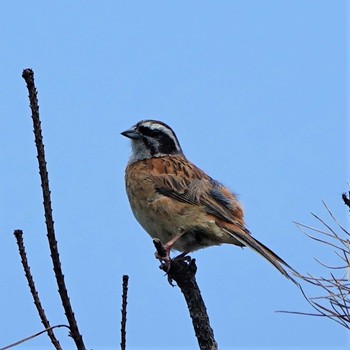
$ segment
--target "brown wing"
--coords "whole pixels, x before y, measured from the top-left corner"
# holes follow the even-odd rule
[[[164,195],[186,203],[200,206],[208,213],[226,222],[234,224],[238,223],[243,224],[243,212],[236,198],[232,193],[219,183],[211,178],[193,164],[182,157],[172,157],[171,161],[164,158],[153,159],[153,175],[156,169],[158,173],[152,176],[152,179],[158,192]]]
[[[222,229],[237,242],[233,244],[249,247],[263,257],[273,265],[284,275],[298,285],[298,284],[287,272],[282,266],[283,265],[289,269],[295,274],[298,274],[295,270],[276,254],[263,244],[251,236],[250,232],[244,225],[242,209],[235,196],[221,184],[211,178],[193,164],[181,157],[172,157],[171,161],[165,158],[153,159],[152,179],[158,192],[164,195],[186,203],[201,206],[207,213],[216,217],[217,222]]]

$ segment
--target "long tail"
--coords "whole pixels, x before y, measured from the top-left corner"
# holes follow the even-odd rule
[[[264,258],[269,262],[287,278],[289,279],[299,287],[299,283],[296,280],[292,278],[288,272],[283,268],[285,267],[291,271],[294,275],[299,276],[299,273],[281,258],[271,250],[252,236],[248,230],[244,228],[240,229],[244,232],[234,232],[225,228],[222,229],[232,237],[238,241],[244,246],[248,247],[260,255]]]

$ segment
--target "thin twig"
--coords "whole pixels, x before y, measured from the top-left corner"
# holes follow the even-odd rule
[[[349,234],[345,227],[342,225],[341,224],[329,208],[327,204],[323,201],[322,202],[323,204],[327,210],[329,214],[337,225],[345,234],[349,235]]]
[[[4,347],[0,348],[0,350],[6,350],[19,345],[36,337],[46,332],[52,331],[53,329],[58,328],[65,327],[69,329],[69,326],[61,324],[62,325],[56,325],[48,328],[35,334],[21,340]]]
[[[123,275],[122,294],[122,308],[121,312],[122,316],[121,325],[121,350],[125,350],[126,348],[126,331],[127,311],[127,304],[128,288],[128,284],[129,276],[127,275]]]
[[[300,230],[311,239],[318,240],[317,238],[308,234],[305,229],[311,230],[312,231],[326,236],[332,238],[336,240],[336,238],[331,234],[327,232],[301,223],[297,222],[294,221],[298,228]],[[340,249],[342,248],[336,247]],[[329,241],[328,244],[330,244]]]
[[[174,280],[177,284],[184,296],[186,301],[199,346],[200,350],[217,350],[217,344],[215,339],[213,330],[210,325],[209,319],[204,301],[201,295],[195,276],[197,269],[195,262],[195,260],[187,256],[180,256],[170,261],[170,269],[168,264],[163,264],[159,267],[168,274],[168,279],[170,283]],[[164,249],[159,240],[154,240],[153,242],[157,250],[158,256],[164,256]]]
[[[34,280],[31,273],[27,258],[24,244],[23,239],[23,234],[22,230],[14,230],[14,234],[16,238],[22,263],[29,287],[36,307],[42,322],[52,343],[57,350],[62,350],[59,342],[55,336],[50,325],[49,321],[46,316],[45,312],[42,306],[38,293],[36,289]]]
[[[327,265],[323,263],[319,260],[316,258],[314,258],[320,265],[326,268],[334,270],[339,270],[344,269],[347,267],[345,266],[333,266]],[[339,257],[339,255],[336,251],[335,254],[337,254]]]
[[[325,226],[331,233],[330,235],[333,235],[335,239],[338,239],[339,237],[336,232],[332,229],[330,225],[328,225],[325,221],[315,214],[313,213],[310,214],[313,216]]]
[[[286,312],[289,313],[326,317],[338,323],[348,329],[350,329],[350,293],[349,270],[350,242],[349,240],[350,232],[341,225],[324,201],[323,203],[325,208],[333,221],[339,229],[339,234],[327,223],[317,215],[312,214],[322,225],[326,227],[327,231],[311,227],[303,224],[297,223],[300,230],[313,240],[330,247],[337,248],[334,252],[337,257],[341,260],[341,264],[334,266],[327,265],[316,259],[321,265],[331,271],[329,277],[316,277],[310,274],[298,276],[304,281],[322,290],[322,295],[315,297],[308,297],[301,287],[301,291],[304,297],[307,301],[318,314],[299,312]],[[345,277],[336,277],[332,271],[337,271],[345,269]],[[323,236],[321,238],[311,235],[304,231],[306,229]],[[345,239],[340,235],[345,233]],[[348,198],[343,194],[343,200],[345,201],[344,197]]]
[[[39,114],[39,108],[37,96],[37,92],[34,81],[34,72],[30,69],[24,69],[22,76],[26,82],[29,93],[30,107],[32,112],[32,116],[39,168],[43,196],[43,200],[45,215],[45,219],[47,231],[47,238],[48,238],[52,261],[59,292],[65,312],[70,328],[71,333],[70,333],[76,345],[78,350],[85,350],[85,346],[77,324],[67,291],[59,257],[57,242],[55,235],[53,215],[52,214],[51,198],[49,184],[48,174],[46,164],[41,125]]]

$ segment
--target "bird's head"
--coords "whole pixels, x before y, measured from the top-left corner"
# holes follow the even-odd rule
[[[140,160],[159,157],[183,154],[177,138],[173,130],[169,126],[162,122],[154,120],[142,120],[129,129],[121,133],[122,135],[131,139],[132,145],[132,154],[129,163],[132,163]]]

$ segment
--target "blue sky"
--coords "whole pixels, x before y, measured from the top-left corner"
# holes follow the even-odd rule
[[[292,222],[297,221],[314,226],[318,225],[309,213],[315,213],[330,221],[321,201],[325,201],[341,222],[346,223],[347,213],[339,198],[347,187],[346,33],[347,1],[177,1],[93,1],[27,2],[2,0],[0,4],[1,88],[1,169],[0,266],[1,286],[0,347],[42,329],[24,278],[12,231],[23,228],[29,261],[48,317],[52,324],[65,323],[51,268],[45,233],[41,194],[27,93],[21,74],[24,68],[33,68],[35,72],[52,194],[56,231],[66,281],[79,326],[88,349],[114,349],[119,347],[119,335],[122,274],[130,275],[127,349],[183,348],[196,349],[197,345],[184,301],[178,289],[169,286],[153,255],[152,241],[132,217],[124,190],[124,169],[130,153],[129,142],[119,134],[141,119],[160,119],[173,127],[188,158],[237,193],[245,208],[247,225],[253,234],[302,273],[325,275],[326,271],[314,261],[314,256],[331,263],[336,262],[333,251],[324,249],[301,233]],[[198,279],[220,349],[308,349],[312,348],[345,349],[350,340],[345,330],[328,320],[275,313],[276,310],[311,311],[296,288],[260,257],[248,250],[222,246],[196,252]],[[45,335],[17,349],[48,349],[51,345]],[[66,350],[74,347],[63,328],[56,333]]]

